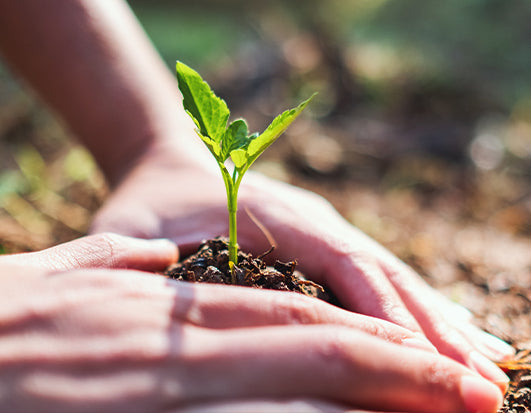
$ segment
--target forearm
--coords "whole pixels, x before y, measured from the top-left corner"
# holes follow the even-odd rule
[[[33,0],[0,0],[0,47],[9,62],[65,120],[71,129],[91,151],[111,183],[116,183],[142,154],[156,146],[174,145],[184,151],[196,151],[196,139],[187,139],[193,129],[182,108],[176,82],[156,53],[126,3],[120,0],[48,0],[44,2]],[[183,163],[191,156],[181,152]],[[186,139],[186,144],[179,145],[179,139]]]

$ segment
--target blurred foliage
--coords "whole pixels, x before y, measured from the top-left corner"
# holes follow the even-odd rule
[[[389,1],[370,18],[358,27],[351,27],[350,38],[354,40],[359,39],[386,44],[395,49],[414,51],[422,56],[428,70],[438,77],[461,84],[473,83],[477,87],[504,99],[504,103],[511,104],[521,98],[530,97],[531,87],[527,70],[531,65],[531,51],[529,47],[531,36],[531,30],[528,23],[531,18],[531,3],[525,0],[506,1],[502,0],[447,0],[442,2],[434,0],[422,1],[406,0],[404,1]]]
[[[106,187],[102,176],[88,152],[77,144],[51,114],[29,95],[22,91],[4,70],[0,85],[0,157],[2,168],[0,172],[0,252],[12,252],[38,249],[82,235],[87,230],[91,214],[100,204],[106,192]]]
[[[200,3],[188,4],[182,2],[158,1],[128,1],[138,18],[169,68],[173,70],[177,59],[203,65],[212,63],[226,55],[230,54],[235,44],[240,44],[245,38],[244,25],[237,16],[215,2],[205,9]]]
[[[215,65],[216,59],[226,58],[264,36],[268,26],[287,41],[294,32],[318,26],[320,30],[325,30],[343,48],[360,54],[355,58],[372,60],[359,65],[375,70],[363,74],[371,78],[382,77],[381,81],[389,81],[390,74],[412,77],[430,77],[461,85],[471,82],[489,93],[495,93],[510,105],[516,99],[530,96],[531,84],[528,79],[528,68],[531,64],[531,30],[528,23],[531,18],[531,4],[526,0],[447,0],[443,2],[435,0],[420,1],[416,0],[333,0],[325,2],[311,0],[290,2],[284,1],[255,2],[231,0],[221,2],[200,0],[191,5],[183,1],[162,1],[130,0],[129,2],[155,44],[171,67],[177,57],[196,66],[206,62]],[[379,63],[388,67],[377,68]]]
[[[324,2],[315,0],[254,2],[231,0],[221,2],[198,0],[192,7],[183,1],[153,3],[145,0],[129,1],[171,69],[177,57],[199,69],[221,94],[236,108],[241,107],[245,116],[266,118],[281,109],[278,102],[295,101],[317,89],[320,94],[312,109],[321,122],[330,121],[354,132],[351,138],[377,154],[383,145],[389,152],[420,151],[461,161],[469,159],[470,144],[495,118],[497,123],[494,139],[476,141],[472,162],[484,155],[502,159],[506,150],[517,157],[528,151],[522,148],[531,144],[527,128],[531,119],[526,111],[531,101],[531,83],[527,75],[531,60],[529,20],[531,16],[531,4],[525,0],[448,1],[336,0]],[[513,129],[517,118],[519,134],[516,145],[510,142],[506,128]],[[266,119],[256,119],[258,127],[267,123]],[[479,165],[489,164],[480,159]],[[182,21],[181,30],[175,27]]]

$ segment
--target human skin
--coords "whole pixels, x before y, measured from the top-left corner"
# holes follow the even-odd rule
[[[112,231],[146,238],[169,238],[176,242],[184,253],[190,252],[203,238],[226,233],[227,223],[223,185],[210,157],[193,131],[193,125],[183,111],[176,82],[160,61],[125,3],[117,0],[50,0],[46,2],[0,0],[0,48],[10,63],[66,121],[69,127],[93,153],[113,189],[112,194],[94,220],[92,232]],[[249,173],[240,190],[240,210],[247,208],[271,231],[278,244],[278,257],[286,259],[297,258],[308,277],[331,287],[346,309],[387,321],[415,333],[417,338],[431,343],[441,352],[503,387],[508,379],[480,353],[492,359],[501,359],[513,353],[511,347],[471,326],[467,312],[446,300],[420,280],[418,275],[388,252],[344,221],[328,203],[314,194]],[[268,243],[245,213],[239,213],[240,246],[258,254],[268,249]],[[263,314],[258,312],[251,321],[260,326]],[[301,311],[311,314],[315,310],[310,306],[303,306]]]
[[[3,297],[0,307],[0,406],[6,411],[58,412],[175,411],[285,411],[376,411],[394,409],[403,412],[494,412],[501,403],[502,394],[495,385],[451,359],[440,355],[412,332],[389,322],[347,311],[316,299],[293,293],[232,286],[204,285],[173,281],[145,271],[159,268],[174,260],[177,254],[176,246],[165,240],[147,241],[106,233],[83,238],[42,251],[0,257],[0,279]]]

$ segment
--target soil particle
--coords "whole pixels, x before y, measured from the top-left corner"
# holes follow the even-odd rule
[[[508,393],[505,398],[503,407],[498,411],[501,413],[527,413],[531,412],[530,408],[529,408],[531,400],[531,390],[527,387],[523,387]]]

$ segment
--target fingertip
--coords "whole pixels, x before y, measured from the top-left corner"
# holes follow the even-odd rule
[[[487,356],[491,359],[497,361],[503,361],[513,357],[516,353],[516,349],[501,339],[493,335],[483,331],[480,331],[479,338],[480,346],[483,354]]]
[[[495,384],[501,391],[505,392],[508,386],[509,381],[509,377],[494,363],[483,355],[476,351],[473,351],[469,354],[468,363],[472,368],[474,370],[486,379]]]
[[[164,239],[157,239],[149,240],[155,248],[158,248],[162,252],[166,254],[171,263],[177,262],[180,256],[179,251],[177,244],[172,241],[168,239],[162,238]]]
[[[150,239],[136,238],[128,236],[111,233],[103,233],[90,236],[84,239],[82,243],[75,244],[83,248],[74,249],[69,253],[72,255],[84,255],[83,262],[79,267],[124,268],[152,271],[158,271],[166,268],[171,264],[178,260],[179,254],[177,245],[168,239]]]
[[[123,251],[123,261],[121,266],[132,267],[136,269],[151,270],[161,270],[178,261],[179,257],[179,250],[177,245],[169,239],[153,239],[149,240],[134,238],[130,238],[130,244],[127,251]]]
[[[468,412],[473,413],[496,413],[502,405],[503,401],[503,395],[499,387],[492,383],[478,376],[470,375],[464,375],[460,381],[460,393],[464,404]]]

